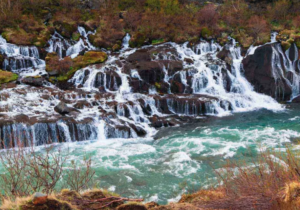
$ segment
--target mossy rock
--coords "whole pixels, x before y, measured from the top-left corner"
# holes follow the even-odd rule
[[[73,40],[75,41],[79,41],[81,35],[79,35],[81,34],[77,32],[73,32],[72,37]]]
[[[197,192],[192,194],[186,194],[182,195],[181,199],[180,199],[179,203],[205,203],[210,201],[217,200],[221,199],[225,197],[225,195],[224,191],[220,190],[201,190]]]
[[[25,203],[27,204],[20,205],[20,210],[43,210],[47,209],[64,210],[73,210],[77,209],[75,208],[69,203],[65,201],[62,201],[58,199],[54,198],[48,198],[47,202],[45,204],[41,205],[35,205],[31,202]]]
[[[162,38],[160,39],[152,40],[151,44],[152,42],[152,45],[156,45],[164,43],[166,41]]]
[[[0,84],[7,83],[14,81],[18,79],[18,75],[14,73],[6,71],[0,70]]]
[[[300,36],[295,36],[294,38],[294,42],[299,50],[300,48]]]
[[[288,50],[291,46],[291,43],[287,41],[283,41],[282,40],[281,45],[284,51]]]
[[[113,51],[115,52],[120,50],[121,49],[121,45],[119,44],[115,44],[112,48]]]
[[[205,28],[202,28],[201,32],[201,36],[206,39],[211,39],[213,34],[211,30],[210,31],[207,27],[203,27]]]
[[[105,62],[107,59],[107,54],[105,52],[93,51],[87,51],[83,56],[79,56],[74,59],[73,59],[75,63],[76,68],[82,68],[89,65],[101,63]]]
[[[102,63],[106,61],[107,59],[107,55],[105,52],[95,51],[88,51],[82,56],[78,56],[72,60],[72,66],[71,64],[70,69],[67,73],[63,74],[60,74],[56,79],[52,79],[52,81],[58,80],[57,81],[61,82],[65,81],[69,79],[73,76],[76,71],[80,69],[90,65]],[[55,56],[54,54],[51,54],[45,58],[47,63],[47,59],[51,59],[51,57],[52,56],[54,56],[52,59],[55,59]],[[54,70],[51,68],[47,67],[47,64],[46,66],[46,70],[49,71]],[[65,60],[69,58],[70,57],[67,57],[62,60],[60,60],[60,62],[64,62]]]
[[[67,38],[72,38],[72,34],[77,31],[77,26],[76,22],[69,20],[57,20],[53,22],[53,25],[58,32],[63,36]]]
[[[128,203],[121,205],[117,207],[117,210],[147,210],[147,208],[143,204],[135,202],[128,202]]]
[[[144,45],[146,41],[147,40],[146,35],[145,35],[141,33],[137,33],[135,34],[134,34],[129,42],[130,47],[134,48],[136,47],[140,47]]]

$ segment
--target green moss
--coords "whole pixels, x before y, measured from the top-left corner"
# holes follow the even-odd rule
[[[75,41],[79,41],[80,37],[80,33],[76,32],[75,31],[72,35],[72,39]]]
[[[143,44],[144,46],[144,44],[146,40],[146,35],[143,34],[139,32],[135,34],[134,34],[132,38],[129,42],[130,47],[134,48],[135,47],[141,47]]]
[[[18,79],[18,75],[14,73],[6,71],[0,70],[0,84],[6,83],[14,81]]]
[[[152,40],[152,45],[155,45],[160,44],[165,42],[165,40],[163,38],[161,39]]]
[[[201,36],[204,38],[210,38],[212,35],[213,34],[212,31],[210,31],[207,27],[203,27],[205,28],[202,28],[201,32]]]
[[[115,44],[112,48],[112,49],[114,52],[120,50],[121,49],[121,45],[119,44]]]
[[[285,51],[289,49],[291,45],[291,43],[286,41],[282,41],[281,43],[282,47],[284,50]]]
[[[157,82],[156,81],[155,86],[158,90],[159,89],[161,88],[161,84]]]
[[[300,36],[296,36],[294,40],[294,42],[299,50],[300,48]]]
[[[73,65],[67,73],[60,75],[55,79],[53,78],[50,80],[55,81],[65,81],[71,78],[76,71],[89,65],[97,64],[105,62],[107,59],[107,54],[103,52],[93,51],[88,51],[90,52],[86,52],[83,56],[77,56],[77,57],[73,59]],[[51,53],[50,55],[46,57],[46,62],[51,56],[55,56],[56,55]],[[51,71],[51,69],[49,66],[48,68],[46,67],[47,72],[50,68]]]

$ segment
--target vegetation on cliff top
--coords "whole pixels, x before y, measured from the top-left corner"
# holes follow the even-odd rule
[[[134,47],[146,44],[155,44],[167,41],[182,42],[201,37],[208,39],[214,38],[223,44],[229,35],[237,39],[243,47],[248,47],[252,44],[260,44],[269,41],[270,30],[282,31],[286,29],[293,30],[293,35],[298,35],[300,27],[300,16],[297,12],[300,8],[300,2],[288,0],[280,0],[272,2],[265,2],[249,3],[242,0],[225,0],[222,4],[206,3],[199,1],[177,0],[118,0],[96,1],[64,0],[42,0],[37,2],[29,0],[9,0],[0,2],[0,7],[4,11],[0,15],[0,31],[6,39],[17,44],[33,44],[39,46],[44,46],[51,33],[56,30],[64,36],[68,38],[78,39],[77,25],[81,25],[90,30],[96,30],[96,35],[90,35],[91,42],[97,47],[118,50],[121,46],[121,41],[127,31],[133,36],[129,44]],[[284,43],[289,40],[289,43],[296,40],[282,38]]]

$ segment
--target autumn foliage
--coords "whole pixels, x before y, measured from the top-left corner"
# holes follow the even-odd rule
[[[5,0],[0,2],[0,32],[7,31],[7,28],[13,28],[17,30],[30,29],[29,23],[23,23],[33,17],[35,23],[41,24],[45,23],[49,31],[57,30],[68,38],[72,38],[76,32],[76,25],[82,25],[90,30],[96,30],[96,34],[90,37],[92,43],[99,48],[105,48],[115,50],[120,49],[121,41],[125,34],[129,32],[132,37],[131,42],[131,47],[140,46],[146,44],[157,43],[169,41],[182,42],[192,40],[201,36],[207,39],[225,39],[229,36],[236,38],[244,47],[263,42],[269,39],[270,31],[275,30],[291,29],[299,30],[300,25],[298,12],[300,8],[300,3],[295,1],[287,0],[280,0],[273,2],[269,2],[264,5],[259,2],[250,5],[248,1],[242,0],[225,0],[222,4],[206,3],[201,3],[200,1],[176,0],[94,0],[87,4],[79,0],[41,0],[37,1],[29,0]],[[35,44],[35,39],[40,39],[44,40],[45,35],[43,38],[37,37],[33,37],[32,44]],[[30,31],[22,37],[30,36]],[[38,44],[44,44],[44,41],[39,40]]]

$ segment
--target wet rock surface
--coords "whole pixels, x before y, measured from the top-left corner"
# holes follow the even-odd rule
[[[295,63],[297,63],[298,58],[295,57],[295,51],[293,51],[293,45],[286,55],[283,51],[279,43],[275,43],[273,44],[268,44],[257,48],[253,55],[249,55],[243,60],[243,64],[245,72],[245,76],[250,83],[254,86],[255,91],[269,95],[278,100],[289,100],[293,93],[293,82],[299,82],[299,77]],[[299,93],[299,87],[295,92]]]

